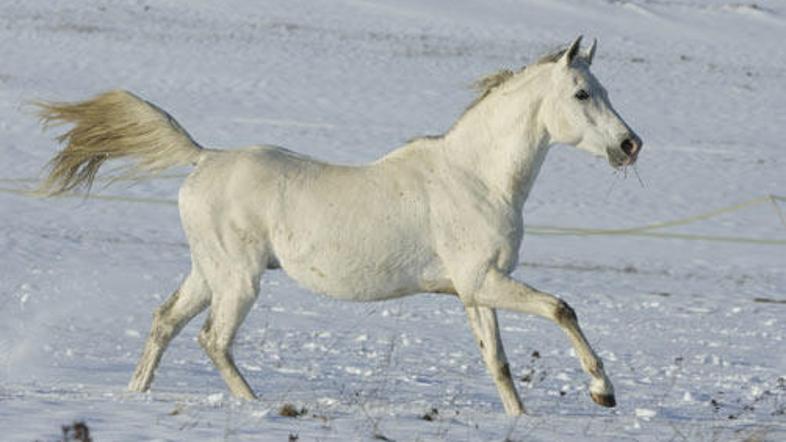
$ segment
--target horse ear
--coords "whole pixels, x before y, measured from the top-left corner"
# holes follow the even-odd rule
[[[591,65],[594,58],[597,47],[597,39],[593,39],[593,41],[586,53],[584,57],[587,63],[587,64]]]
[[[581,41],[583,36],[578,36],[573,42],[565,52],[561,60],[566,65],[570,65],[578,53],[579,51]]]

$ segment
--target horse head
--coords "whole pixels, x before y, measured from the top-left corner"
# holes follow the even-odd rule
[[[590,70],[596,47],[596,40],[585,53],[580,53],[581,37],[578,37],[566,50],[553,54],[550,72],[550,85],[545,93],[542,104],[542,118],[552,142],[572,145],[598,156],[605,156],[613,167],[618,168],[634,164],[642,147],[642,141],[613,108],[606,90]]]

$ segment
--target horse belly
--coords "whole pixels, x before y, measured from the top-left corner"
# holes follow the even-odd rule
[[[275,249],[277,259],[286,273],[305,288],[339,299],[355,301],[369,301],[389,299],[420,292],[433,290],[440,285],[443,272],[439,261],[434,254],[411,238],[391,238],[378,235],[375,239],[366,241],[335,238],[318,241],[311,241],[307,244],[279,244]]]
[[[429,290],[432,280],[440,278],[441,270],[431,235],[427,196],[417,176],[382,166],[360,168],[319,168],[291,173],[279,182],[280,190],[268,218],[274,255],[285,271],[302,285],[314,291],[342,299],[359,301],[386,299]]]

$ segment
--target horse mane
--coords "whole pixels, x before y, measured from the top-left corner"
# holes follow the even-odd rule
[[[487,75],[475,81],[471,86],[478,94],[471,104],[467,107],[467,111],[471,109],[490,94],[496,88],[502,85],[515,75],[526,70],[529,65],[525,65],[517,71],[513,71],[509,69],[502,69],[496,72]],[[568,48],[561,48],[550,52],[538,58],[535,62],[531,64],[533,66],[553,63],[559,60],[566,52]]]
[[[540,57],[533,65],[539,65],[557,62],[565,53],[569,49],[566,47],[564,47],[550,52]]]
[[[472,89],[476,91],[477,95],[464,112],[464,115],[490,94],[495,89],[505,83],[517,74],[526,70],[528,66],[536,66],[556,62],[564,55],[568,48],[559,48],[541,56],[533,63],[529,65],[525,65],[516,71],[509,69],[502,69],[490,74],[484,76],[472,83]],[[419,136],[408,140],[407,144],[422,140],[429,140],[440,139],[444,135],[428,135],[424,136]]]
[[[472,87],[478,94],[474,102],[469,106],[471,107],[478,102],[487,96],[492,90],[501,85],[514,76],[515,73],[509,69],[501,69],[501,70],[485,76],[477,80],[473,83]],[[527,66],[524,66],[521,71],[525,70]]]

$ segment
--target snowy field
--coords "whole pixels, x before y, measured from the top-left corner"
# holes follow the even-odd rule
[[[179,440],[414,440],[481,441],[674,440],[679,441],[786,440],[786,234],[786,203],[766,200],[689,223],[649,231],[667,235],[544,235],[543,226],[619,229],[690,217],[768,195],[786,195],[786,43],[786,5],[782,1],[684,0],[466,0],[222,1],[83,1],[3,0],[0,4],[0,412],[2,441],[57,441],[61,425],[84,419],[96,441]],[[176,207],[154,202],[175,200],[181,177],[96,188],[96,194],[137,197],[148,202],[71,198],[43,200],[21,195],[55,151],[54,132],[43,134],[25,102],[35,99],[78,100],[109,88],[128,88],[168,110],[205,146],[230,148],[259,143],[277,144],[324,159],[351,165],[371,161],[415,136],[445,132],[474,97],[468,86],[484,73],[523,65],[580,34],[600,40],[593,70],[606,86],[618,111],[645,140],[636,175],[615,174],[606,162],[564,146],[552,149],[525,209],[525,223],[534,227],[524,240],[517,278],[560,296],[572,304],[615,385],[618,407],[604,410],[590,401],[584,376],[566,338],[555,325],[533,317],[502,313],[502,331],[513,373],[529,415],[507,418],[473,341],[460,304],[450,296],[426,295],[372,304],[344,303],[308,293],[280,272],[266,273],[258,302],[240,332],[235,348],[236,360],[261,399],[252,403],[233,400],[195,340],[202,316],[189,325],[167,351],[150,394],[131,394],[125,390],[148,330],[152,312],[190,270]],[[308,412],[297,418],[279,416],[280,406],[289,403]]]

